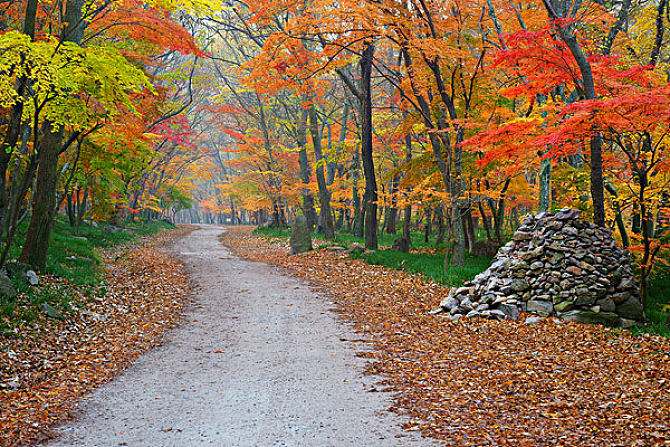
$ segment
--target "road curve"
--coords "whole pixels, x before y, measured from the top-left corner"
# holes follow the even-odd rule
[[[187,264],[196,288],[193,305],[188,308],[182,325],[168,333],[162,346],[146,354],[115,380],[97,390],[81,403],[78,417],[70,424],[57,429],[58,436],[48,446],[151,446],[352,446],[370,447],[434,445],[417,434],[401,431],[401,419],[385,410],[390,405],[390,395],[373,391],[374,379],[362,375],[364,361],[354,355],[361,346],[348,341],[358,337],[331,312],[332,303],[310,290],[306,284],[266,265],[244,261],[231,255],[216,239],[223,230],[217,227],[203,227],[177,243],[173,249]]]

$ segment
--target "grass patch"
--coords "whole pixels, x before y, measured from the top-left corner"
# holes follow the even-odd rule
[[[274,239],[286,239],[290,238],[291,230],[289,228],[257,227],[252,234],[262,237]],[[341,246],[347,248],[353,244],[358,243],[364,245],[365,241],[363,237],[358,237],[346,231],[340,231],[336,233],[335,240],[324,245],[327,246]],[[432,235],[426,243],[423,233],[419,232],[412,232],[412,247],[417,249],[430,248],[446,248],[444,244],[436,244],[436,237]],[[385,232],[378,232],[378,243],[380,247],[392,247],[395,242],[401,235],[399,234],[389,234]],[[322,236],[317,233],[312,233],[312,239],[322,239]]]
[[[378,265],[422,275],[439,283],[450,286],[459,286],[488,268],[491,262],[491,258],[466,255],[464,267],[453,267],[446,272],[444,268],[444,254],[407,253],[391,250],[380,250],[374,252],[359,254],[359,258],[372,265]]]
[[[654,276],[651,281],[648,299],[646,305],[645,314],[649,323],[644,326],[637,327],[633,330],[637,333],[646,333],[664,336],[670,339],[670,270],[665,269]]]
[[[431,236],[426,243],[423,233],[417,232],[411,232],[412,243],[412,247],[416,249],[433,248],[439,249],[447,247],[444,243],[438,244],[436,242],[436,237]],[[340,245],[344,247],[348,247],[354,243],[358,243],[364,245],[365,241],[363,237],[359,237],[347,232],[337,232],[335,239],[335,245]],[[385,232],[378,232],[378,243],[380,247],[392,247],[401,234],[389,234]]]
[[[379,250],[354,256],[372,265],[378,265],[422,275],[439,283],[451,286],[459,286],[488,268],[491,262],[491,258],[466,255],[466,266],[453,268],[448,272],[444,272],[444,265],[443,244],[437,245],[435,237],[431,237],[427,243],[422,232],[412,232],[412,246],[416,249],[423,249],[427,248],[436,249],[438,253],[408,253],[387,249]],[[336,246],[348,247],[355,243],[364,244],[364,239],[347,232],[337,232],[334,242],[323,245],[323,247],[335,245]],[[288,239],[290,235],[290,229],[284,228],[257,228],[253,233],[258,236],[274,239]],[[391,247],[395,241],[400,235],[381,232],[377,236],[380,247]],[[319,234],[314,234],[313,238],[318,238]]]
[[[104,292],[104,272],[99,250],[131,242],[139,237],[152,235],[174,226],[164,221],[128,223],[124,229],[103,224],[95,226],[84,224],[77,228],[70,226],[65,219],[59,217],[55,223],[51,237],[45,273],[64,279],[63,283],[45,284],[35,287],[30,287],[24,279],[18,276],[12,280],[20,295],[16,300],[0,296],[0,334],[10,332],[19,325],[34,322],[46,304],[61,313],[66,314],[78,306],[77,297],[93,297]],[[17,232],[17,237],[10,251],[10,259],[15,259],[19,257],[24,242],[28,223],[24,223]]]
[[[290,228],[285,228],[263,227],[257,227],[253,232],[253,234],[262,237],[273,239],[289,239],[291,234]]]
[[[66,279],[72,284],[81,286],[96,285],[101,281],[103,275],[99,253],[99,249],[107,248],[130,242],[139,237],[151,235],[174,226],[164,221],[128,223],[124,228],[120,228],[102,224],[95,226],[84,224],[79,227],[71,227],[65,219],[59,218],[55,222],[51,237],[45,273]],[[20,227],[15,241],[10,252],[10,259],[15,259],[19,257],[24,242],[27,229],[27,222]]]

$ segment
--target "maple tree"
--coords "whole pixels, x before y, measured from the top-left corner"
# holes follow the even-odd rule
[[[140,215],[175,219],[289,224],[298,212],[305,215],[308,225],[330,239],[344,229],[364,238],[368,249],[379,248],[379,231],[398,235],[397,249],[409,251],[413,229],[446,245],[445,269],[457,268],[483,245],[501,245],[525,213],[571,206],[592,212],[595,223],[615,229],[621,243],[639,255],[643,290],[657,262],[666,259],[667,182],[666,167],[668,2],[606,4],[560,0],[512,2],[482,0],[463,4],[452,0],[412,1],[256,1],[222,5],[210,0],[75,2],[26,1],[1,3],[3,66],[0,101],[8,118],[3,126],[2,224],[5,258],[20,219],[30,210],[31,230],[22,258],[37,267],[43,264],[49,226],[59,208],[66,212],[74,225],[86,216],[119,221]],[[56,7],[72,16],[52,14]]]
[[[80,221],[88,207],[95,216],[110,207],[136,209],[147,186],[147,203],[153,201],[164,182],[166,171],[173,179],[179,177],[181,158],[193,158],[192,135],[175,140],[160,124],[171,119],[184,119],[191,99],[179,94],[180,84],[174,76],[185,65],[185,58],[198,59],[204,55],[191,32],[171,16],[176,11],[197,13],[215,11],[216,2],[194,1],[143,2],[134,0],[91,2],[76,0],[50,2],[28,1],[0,3],[0,14],[5,30],[0,35],[3,71],[0,76],[0,106],[6,114],[0,163],[0,227],[3,235],[2,264],[6,260],[19,223],[28,208],[30,221],[21,260],[39,270],[44,268],[51,229],[58,209],[66,197],[70,212],[76,203]],[[141,193],[136,193],[133,182],[141,182]],[[150,170],[157,170],[157,176],[146,178]],[[192,71],[188,85],[194,80]]]
[[[248,180],[250,156],[258,162],[266,155],[247,151],[248,142],[232,136],[229,143],[245,150],[247,167],[226,180],[239,205],[246,193],[259,199],[259,192],[271,203],[264,214],[280,225],[297,207],[325,236],[332,237],[331,223],[365,237],[367,248],[377,248],[378,218],[384,230],[395,233],[399,216],[403,216],[403,234],[396,245],[406,251],[411,244],[411,229],[420,223],[428,235],[434,222],[448,246],[444,268],[463,265],[466,253],[477,250],[480,225],[489,241],[501,243],[523,213],[572,206],[592,211],[594,223],[615,228],[623,244],[640,253],[643,289],[655,261],[665,259],[665,118],[667,50],[667,5],[663,1],[641,7],[629,1],[619,6],[561,1],[507,3],[491,0],[465,4],[446,0],[423,2],[359,1],[251,1],[232,7],[208,26],[234,41],[214,57],[227,66],[225,88],[235,90],[218,118],[226,122],[228,136],[241,130],[230,124],[249,111],[242,103],[254,94],[258,103],[267,104],[266,116],[282,116],[269,133],[257,116],[252,127],[268,136],[272,153],[298,154],[298,162],[256,172],[264,181],[292,188],[241,188],[234,184]],[[359,178],[365,178],[365,195],[359,197]],[[338,127],[340,135],[337,145],[332,131]]]
[[[488,260],[517,231],[524,215],[570,207],[580,209],[599,226],[611,229],[619,244],[634,254],[643,299],[647,298],[655,273],[670,263],[670,7],[668,0],[579,1],[575,0],[316,0],[0,0],[0,268],[21,263],[45,273],[53,226],[62,220],[77,230],[88,222],[107,222],[117,228],[138,220],[165,219],[175,223],[254,224],[283,231],[301,214],[326,245],[363,241],[368,251],[396,256],[433,255],[442,275],[465,272],[474,258]],[[338,293],[350,318],[381,336],[378,370],[387,374],[402,393],[397,406],[420,401],[411,411],[422,421],[422,431],[452,441],[453,431],[446,423],[458,416],[468,421],[459,441],[494,443],[503,439],[533,444],[550,436],[588,444],[596,432],[581,425],[574,406],[592,413],[609,441],[638,438],[655,442],[645,426],[654,414],[667,415],[667,407],[634,364],[667,345],[632,341],[628,335],[610,344],[608,332],[543,323],[543,337],[534,327],[500,324],[492,338],[481,336],[493,326],[452,326],[424,315],[447,290],[414,276],[365,265],[329,252],[288,259],[272,246],[239,230],[227,242],[246,255],[294,269]],[[498,416],[497,397],[522,392],[515,385],[542,373],[533,346],[544,361],[568,363],[580,373],[567,373],[556,387],[560,402],[531,382],[531,399],[513,401],[510,408],[529,411],[537,425],[524,432],[509,412]],[[500,382],[490,364],[489,344],[530,345],[525,361],[506,351],[500,357],[508,377]],[[654,400],[657,410],[645,404],[631,410],[621,398],[614,399],[614,409],[597,407],[598,393]],[[584,336],[586,349],[600,347],[593,366],[559,351],[562,345],[578,346]],[[610,358],[630,373],[630,381],[615,386],[587,381],[616,373]],[[487,391],[486,400],[477,402],[456,388],[470,379]],[[565,385],[574,380],[584,387],[585,399],[570,400]],[[629,431],[611,424],[609,410],[631,422]],[[448,359],[461,363],[452,378],[441,374]],[[462,352],[463,336],[486,348]],[[447,395],[460,403],[451,409],[436,404]],[[492,433],[480,431],[482,421],[498,420]],[[653,369],[667,373],[667,367],[654,356]],[[626,349],[636,354],[633,366],[626,366]],[[150,293],[161,287],[154,281],[142,288]],[[555,422],[560,412],[571,432]],[[410,367],[399,365],[398,358],[409,358]],[[391,301],[401,295],[406,307]],[[439,336],[453,330],[454,340]]]

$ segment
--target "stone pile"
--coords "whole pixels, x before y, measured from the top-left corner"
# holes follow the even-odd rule
[[[543,316],[557,316],[565,320],[605,324],[611,326],[629,326],[643,318],[639,289],[632,270],[630,254],[618,247],[609,231],[580,219],[580,211],[571,209],[564,209],[556,213],[542,213],[536,216],[529,216],[515,234],[513,240],[499,250],[491,267],[460,288],[453,289],[435,313],[447,313],[454,320],[464,317],[479,317],[499,319],[518,319],[521,311]]]

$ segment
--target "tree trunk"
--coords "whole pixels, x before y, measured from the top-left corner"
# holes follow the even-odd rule
[[[359,189],[359,184],[360,154],[358,150],[355,149],[352,162],[352,190],[353,224],[353,234],[357,237],[364,237],[364,215],[360,198]]]
[[[476,242],[476,231],[471,210],[469,206],[468,208],[464,210],[464,225],[466,233],[466,240],[467,250],[472,254],[474,250]]]
[[[550,187],[551,173],[551,161],[548,159],[543,159],[541,163],[540,176],[540,198],[539,209],[541,212],[545,212],[549,211],[550,207],[550,195],[551,191]]]
[[[450,204],[451,212],[450,225],[453,242],[445,254],[444,264],[445,270],[449,270],[452,266],[463,266],[465,261],[465,236],[462,225],[460,203],[460,177],[459,170],[461,161],[459,157],[454,157],[453,162],[456,168],[456,177],[452,176],[451,167],[452,150],[450,138],[445,132],[439,135],[431,131],[429,138],[433,155],[441,175],[445,190],[450,193]],[[427,128],[441,130],[448,129],[443,119],[438,119],[438,126],[433,125],[431,104],[420,92],[419,88],[415,85],[412,77],[409,77],[410,83],[414,94],[417,100],[422,117]],[[455,107],[447,92],[443,81],[439,61],[426,61],[434,75],[442,101],[449,112],[452,119],[456,119],[455,112]],[[412,70],[412,58],[407,46],[403,50],[404,63],[408,70]],[[457,135],[457,144],[463,133],[458,130]],[[458,148],[457,154],[461,153],[462,149]]]
[[[85,188],[81,201],[78,206],[77,219],[77,227],[79,227],[83,221],[83,219],[87,210],[88,202],[89,190]]]
[[[432,233],[432,209],[428,207],[424,210],[425,223],[424,224],[424,243],[428,243],[430,239],[430,237]]]
[[[660,55],[663,44],[665,29],[665,24],[664,11],[668,5],[668,0],[660,0],[657,9],[657,14],[655,23],[656,27],[655,39],[654,40],[654,45],[651,52],[649,65],[656,66]]]
[[[391,205],[388,209],[386,219],[385,221],[386,233],[395,235],[397,231],[397,218],[398,214],[397,201],[397,193],[398,193],[400,178],[398,173],[392,177],[390,188],[391,198]]]
[[[630,246],[630,242],[625,223],[623,217],[623,215],[619,201],[619,197],[615,187],[610,184],[604,185],[613,198],[613,208],[614,208],[616,224],[620,234],[622,240],[622,244],[624,248],[628,248]]]
[[[365,220],[364,226],[365,230],[365,245],[367,249],[374,250],[378,249],[377,230],[377,189],[373,156],[373,150],[372,95],[371,78],[372,72],[373,58],[375,49],[373,44],[369,44],[365,49],[360,61],[361,77],[361,94],[362,111],[361,134],[362,141],[361,154],[363,164],[365,180],[365,191],[364,198]]]
[[[335,239],[333,216],[330,204],[330,193],[328,189],[324,172],[324,167],[321,143],[321,135],[319,129],[318,115],[314,106],[309,109],[310,121],[310,130],[312,138],[316,162],[315,170],[319,192],[320,211],[319,220],[319,232],[323,234],[327,239]]]
[[[479,211],[482,217],[482,221],[484,226],[488,242],[489,240],[490,242],[493,238],[492,237],[491,226],[489,218],[487,214],[486,213],[485,209],[481,200],[480,201],[479,199],[478,204]]]
[[[38,166],[35,190],[32,205],[33,211],[24,247],[20,259],[37,270],[43,270],[46,266],[50,235],[56,211],[56,204],[58,173],[58,162],[63,136],[63,129],[53,133],[51,123],[47,120],[44,124],[42,130],[42,140],[39,146]],[[83,39],[85,22],[82,18],[82,10],[85,0],[67,0],[65,19],[66,27],[62,37],[63,41],[79,44]]]
[[[590,170],[591,194],[593,205],[593,219],[595,224],[602,227],[605,227],[605,211],[603,166],[602,149],[603,143],[602,136],[598,133],[594,133],[590,140]],[[575,61],[579,68],[581,77],[581,87],[586,100],[596,99],[595,86],[591,65],[579,44],[573,29],[575,25],[572,21],[565,24],[557,23],[556,27],[562,39],[570,51]],[[570,17],[561,17],[555,10],[553,6],[548,0],[544,0],[545,7],[551,19],[556,20]]]
[[[23,101],[18,101],[11,109],[7,129],[0,150],[0,231],[4,231],[5,228],[9,228],[8,223],[10,207],[8,185],[6,184],[8,171],[12,155],[21,136],[22,124],[22,120],[24,105]],[[24,20],[23,33],[29,36],[34,40],[36,25],[36,18],[38,6],[38,0],[28,0],[26,4],[26,9]],[[17,82],[17,94],[19,98],[22,98],[29,87],[30,80],[24,75]]]
[[[436,241],[436,247],[444,243],[446,231],[444,221],[444,210],[442,205],[439,205],[435,211],[438,228],[438,231]]]
[[[73,197],[71,193],[67,193],[66,196],[66,201],[67,213],[69,224],[72,228],[76,226],[75,211]]]
[[[57,180],[58,176],[57,167],[60,149],[60,144],[63,135],[62,130],[53,132],[50,123],[46,123],[44,128],[39,151],[36,187],[33,194],[32,207],[32,214],[20,260],[38,271],[43,271],[46,266],[50,235],[55,214]]]
[[[400,251],[409,252],[411,245],[411,230],[412,208],[411,203],[405,206],[403,214],[403,232],[402,239],[396,244]],[[411,135],[406,135],[405,140],[405,162],[409,165],[412,159],[412,144]]]
[[[304,110],[301,117],[298,132],[298,142],[300,149],[299,158],[301,178],[303,183],[306,187],[302,189],[303,206],[303,210],[308,228],[313,231],[316,226],[318,219],[314,204],[314,198],[312,192],[308,189],[307,185],[309,185],[311,176],[307,151],[307,129],[308,111]]]

